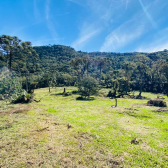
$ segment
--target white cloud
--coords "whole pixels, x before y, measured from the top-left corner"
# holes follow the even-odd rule
[[[101,27],[100,29],[93,30],[89,32],[84,32],[86,33],[82,32],[83,35],[80,36],[79,39],[77,39],[74,43],[73,41],[72,47],[73,47],[78,50],[78,48],[82,47],[85,43],[86,45],[87,40],[88,41],[96,35],[101,31]]]
[[[128,5],[130,1],[131,0],[125,0],[126,10],[128,6]]]
[[[114,51],[121,47],[123,47],[128,44],[134,40],[138,38],[144,33],[145,33],[145,24],[142,22],[138,20],[139,22],[139,24],[137,26],[136,19],[137,19],[136,17],[124,23],[120,26],[114,30],[106,37],[104,42],[102,46],[101,47],[100,51]]]
[[[139,1],[144,12],[148,19],[151,23],[154,28],[157,28],[157,25],[154,21],[152,17],[149,13],[147,9],[147,7],[145,7],[142,1],[143,0],[139,0]],[[151,3],[151,5],[152,5],[152,4]]]
[[[102,18],[100,20],[101,23],[103,19],[107,23],[113,19],[114,15],[117,16],[116,13],[121,10],[123,10],[123,6],[127,4],[128,2],[128,0],[87,0],[88,7],[91,9],[92,13],[96,15],[98,18]]]
[[[69,1],[76,4],[80,6],[84,6],[83,7],[87,4],[84,2],[84,0],[67,0]],[[85,0],[86,1],[88,0]]]
[[[42,20],[40,19],[41,17],[40,12],[39,12],[37,4],[37,0],[34,0],[34,5],[33,3],[34,7],[34,15],[36,20],[38,21]]]
[[[50,0],[46,0],[45,11],[45,17],[47,22],[47,26],[53,38],[53,39],[57,39],[58,37],[57,33],[55,29],[54,25],[51,20],[50,15]]]
[[[168,49],[168,28],[166,28],[162,30],[157,33],[154,37],[155,38],[151,38],[151,42],[146,43],[148,44],[145,43],[139,47],[138,46],[137,51],[141,52],[142,51],[147,52],[151,52],[160,51],[166,49]]]
[[[76,3],[81,6],[85,6],[90,12],[89,18],[87,18],[83,21],[82,26],[80,29],[80,31],[78,39],[74,42],[73,41],[72,46],[77,49],[82,49],[83,46],[89,44],[89,40],[93,38],[97,35],[104,29],[104,31],[107,26],[109,28],[111,23],[113,22],[113,15],[115,15],[115,12],[125,4],[126,4],[126,0],[122,1],[124,0],[68,0],[74,3]],[[92,20],[92,23],[89,23],[91,22],[90,20]],[[88,23],[87,20],[89,20],[89,21]]]
[[[46,0],[46,9],[45,7],[46,20],[49,20],[50,12],[50,0]]]

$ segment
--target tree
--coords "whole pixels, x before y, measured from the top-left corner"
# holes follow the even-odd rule
[[[134,63],[126,62],[123,64],[123,72],[124,72],[123,76],[124,76],[123,80],[125,80],[124,84],[125,82],[124,89],[125,93],[127,94],[130,90],[131,77],[134,69],[135,69],[136,65]]]
[[[91,64],[91,60],[88,55],[84,55],[84,56],[80,58],[78,57],[75,58],[71,60],[71,64],[76,71],[77,71],[78,75],[78,79],[80,82],[81,77],[83,80],[83,78],[85,74],[85,71],[87,76],[88,76],[88,72],[90,64]]]
[[[7,35],[4,35],[0,36],[0,50],[2,54],[7,56],[8,58],[9,56],[9,67],[11,70],[12,66],[12,61],[13,57],[18,51],[22,49],[21,44],[21,40],[16,37],[17,36],[12,37]]]
[[[84,77],[78,85],[79,93],[82,95],[80,96],[85,96],[85,98],[88,97],[88,98],[92,95],[96,94],[98,92],[99,88],[97,80],[92,77],[88,76],[90,77]]]
[[[27,92],[26,91],[22,89],[22,83],[21,83],[19,75],[15,73],[16,72],[10,70],[6,67],[4,67],[0,72],[0,98],[6,100],[11,101],[9,102],[14,102],[19,99],[23,96],[27,96]]]
[[[31,42],[27,41],[26,42],[22,42],[18,37],[14,36],[12,37],[7,35],[4,35],[0,36],[0,51],[2,54],[3,55],[7,57],[9,64],[9,68],[15,70],[15,71],[17,70],[21,71],[21,69],[27,69],[28,64],[33,64],[35,67],[34,61],[30,61],[30,59],[34,60],[37,59],[38,54],[37,56],[36,52],[31,45]],[[32,68],[33,67],[29,68],[32,69]]]
[[[26,76],[26,90],[28,93],[28,72],[34,72],[36,68],[36,64],[35,63],[37,59],[38,55],[37,56],[36,52],[31,45],[31,42],[27,41],[26,42],[22,42],[18,37],[14,36],[12,37],[7,35],[4,35],[0,36],[0,52],[1,52],[3,56],[5,56],[9,63],[9,65],[8,66],[10,70],[14,70],[18,72],[20,72]]]
[[[164,86],[165,84],[164,89],[164,93],[165,91],[168,97],[168,59],[166,62],[162,64],[161,69],[163,74],[165,78],[165,79]]]
[[[135,58],[139,61],[137,62],[136,63],[136,70],[135,68],[136,80],[138,86],[139,84],[139,93],[138,97],[141,97],[142,92],[145,82],[147,75],[148,71],[147,73],[148,68],[147,63],[149,62],[149,58],[144,55],[139,55]]]
[[[101,82],[101,78],[102,70],[105,64],[105,59],[104,58],[102,59],[103,58],[98,58],[97,62],[100,73],[99,71],[99,82]]]

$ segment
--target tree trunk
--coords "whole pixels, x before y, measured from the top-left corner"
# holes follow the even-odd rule
[[[102,69],[100,65],[100,76],[99,81],[101,84],[101,77]]]
[[[10,51],[10,55],[9,62],[9,67],[11,71],[12,61],[12,51]]]
[[[66,88],[64,88],[64,92],[62,93],[66,93]]]
[[[28,94],[28,81],[27,74],[27,70],[26,73],[26,90]]]
[[[117,107],[117,99],[115,97],[115,107]]]
[[[139,97],[141,97],[142,89],[142,85],[141,83],[140,88]]]
[[[126,85],[126,95],[128,92],[128,78],[127,76]]]
[[[50,81],[48,81],[49,92],[51,92],[50,89]]]
[[[140,88],[139,97],[141,97],[142,89],[142,77],[141,79]]]

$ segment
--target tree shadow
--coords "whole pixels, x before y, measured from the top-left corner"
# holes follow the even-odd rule
[[[79,101],[92,101],[96,99],[93,97],[86,98],[82,97],[77,97],[76,100]]]
[[[52,96],[56,96],[63,95],[63,93],[58,93],[54,94],[49,94]]]
[[[151,112],[158,113],[167,113],[168,115],[168,109],[164,107],[160,108],[156,110],[152,110]]]
[[[78,94],[80,93],[76,90],[75,90],[70,93],[74,94]]]
[[[120,113],[121,114],[128,115],[129,116],[140,119],[148,119],[153,117],[145,115],[140,115],[133,111],[125,111]]]
[[[152,117],[145,115],[138,115],[137,113],[133,112],[126,112],[127,115],[137,118],[142,119],[149,118],[147,119],[151,118],[152,118]]]

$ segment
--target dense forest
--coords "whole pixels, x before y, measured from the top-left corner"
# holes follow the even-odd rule
[[[59,86],[77,86],[83,78],[91,77],[97,80],[100,87],[111,88],[111,96],[122,95],[127,94],[131,91],[139,90],[139,97],[143,91],[158,93],[164,93],[168,94],[168,50],[150,53],[131,52],[129,53],[100,52],[89,52],[76,51],[72,47],[59,45],[36,46],[32,47],[30,42],[23,42],[16,37],[11,37],[3,34],[0,38],[0,68],[7,67],[19,77],[21,81],[23,89],[27,90],[27,92],[31,92],[32,89],[37,88]],[[1,88],[4,82],[1,76]],[[0,89],[2,95],[6,90]]]

